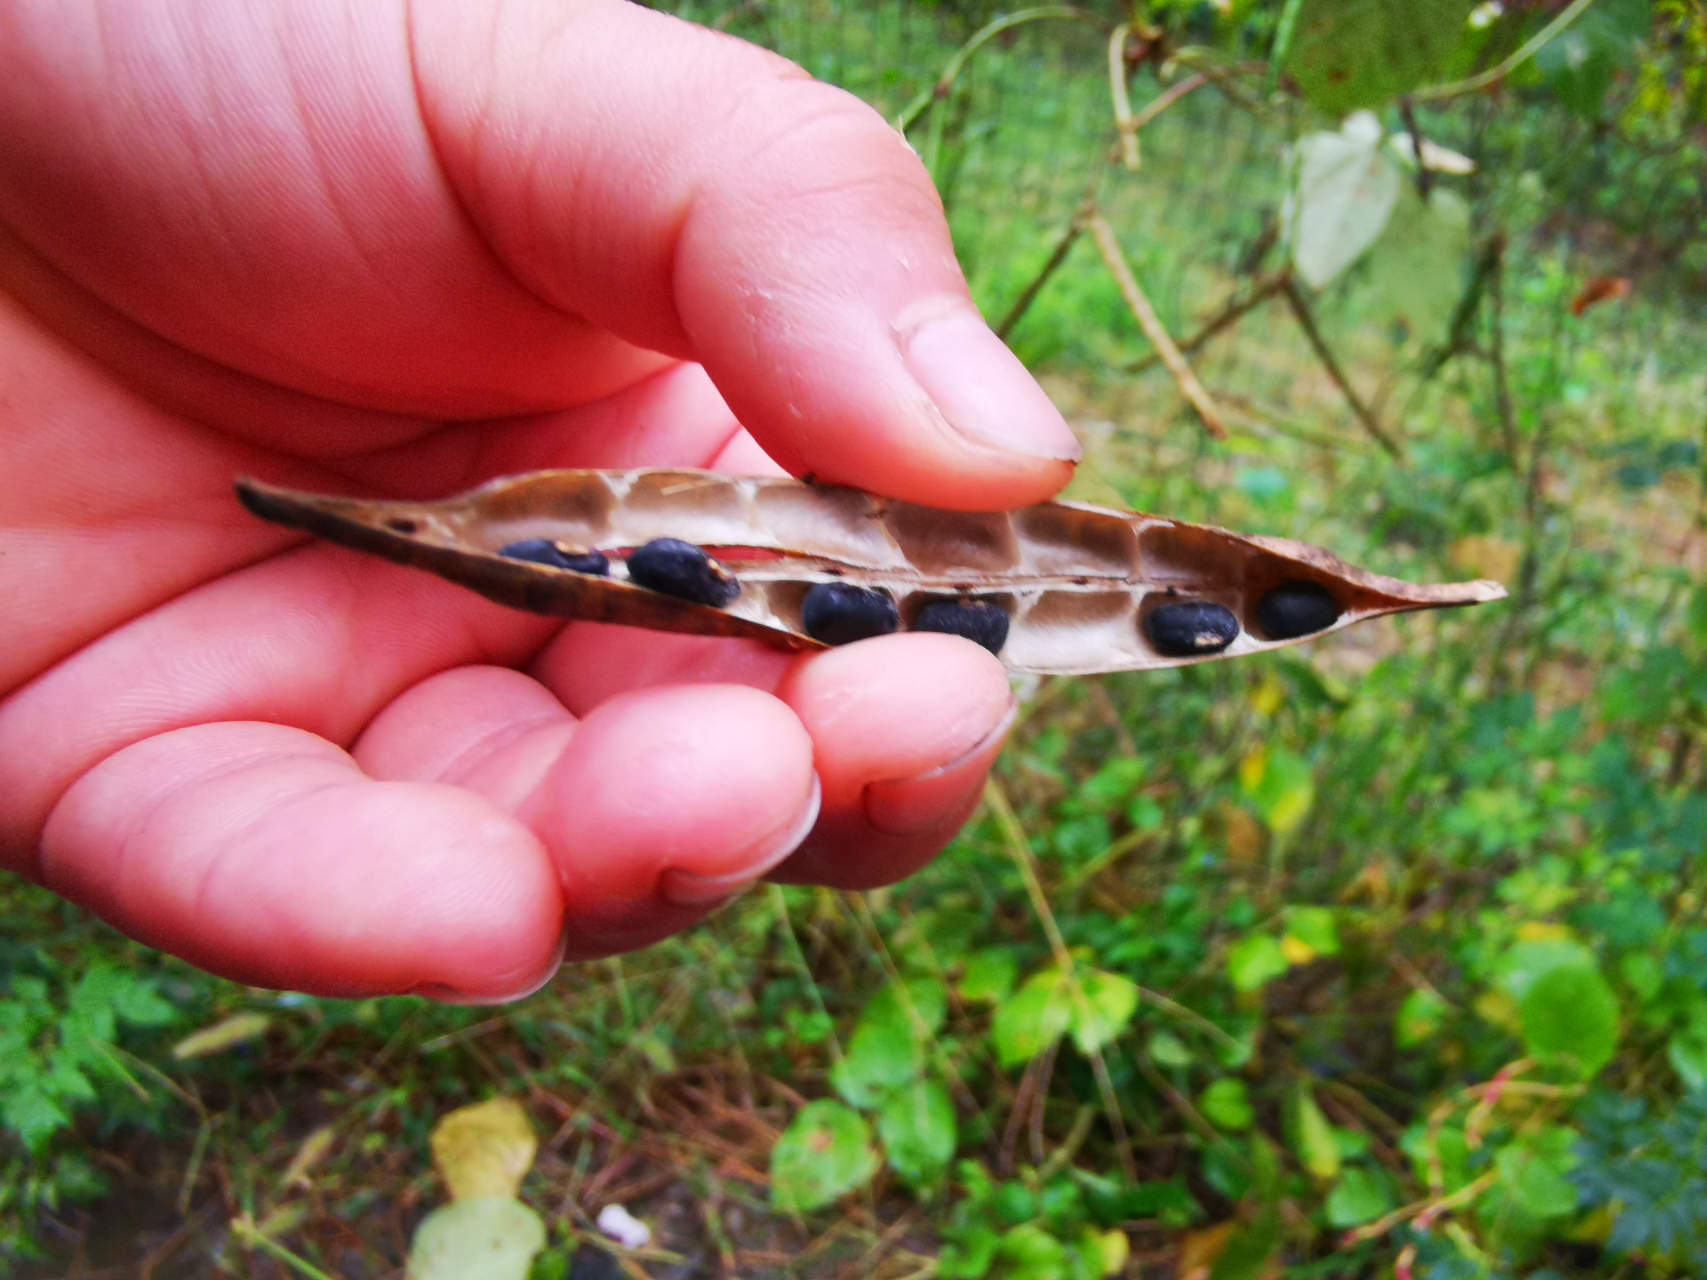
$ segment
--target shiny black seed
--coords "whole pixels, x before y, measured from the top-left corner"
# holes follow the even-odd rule
[[[802,625],[809,636],[829,645],[836,646],[895,632],[899,625],[899,614],[893,599],[885,593],[845,583],[821,583],[813,586],[804,597],[801,612]]]
[[[1205,601],[1183,601],[1160,605],[1145,617],[1143,626],[1151,645],[1161,654],[1172,657],[1200,656],[1217,653],[1227,648],[1239,636],[1240,626],[1233,612],[1221,604]]]
[[[999,653],[1007,638],[1010,620],[1006,611],[999,606],[988,602],[963,600],[955,601],[942,600],[930,603],[921,610],[912,626],[915,631],[937,632],[961,636],[984,647],[993,653]]]
[[[500,549],[499,554],[505,557],[532,562],[594,576],[608,576],[609,560],[602,552],[574,548],[562,543],[544,539],[531,539],[510,544]]]
[[[1325,630],[1339,619],[1341,611],[1332,593],[1318,582],[1307,580],[1289,580],[1269,590],[1259,601],[1256,608],[1256,620],[1261,630],[1267,637],[1277,640],[1290,639]]]
[[[725,567],[699,547],[679,539],[661,538],[647,543],[633,552],[627,561],[630,580],[646,588],[681,599],[721,608],[731,603],[740,594],[740,583]]]

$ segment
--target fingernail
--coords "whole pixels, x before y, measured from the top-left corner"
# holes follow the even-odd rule
[[[975,798],[975,786],[999,752],[1003,739],[1017,716],[1019,701],[1011,698],[1001,718],[976,744],[949,763],[906,779],[878,781],[868,784],[864,791],[864,807],[867,819],[875,829],[889,835],[908,835],[945,825],[958,811],[957,802]]]
[[[420,984],[410,989],[409,994],[421,996],[444,1004],[467,1006],[495,1006],[519,1001],[539,991],[555,977],[563,962],[567,941],[567,934],[560,934],[554,953],[540,975],[517,988],[512,993],[501,995],[472,995],[455,988],[441,984],[431,983]]]
[[[1081,446],[1066,422],[1027,370],[975,311],[961,307],[928,320],[901,339],[905,364],[952,428],[975,443],[1033,457],[1076,462],[1083,456]]]
[[[814,773],[808,802],[799,819],[789,828],[757,849],[747,865],[736,871],[717,876],[709,876],[679,868],[666,868],[659,876],[658,894],[664,901],[677,906],[700,907],[719,903],[738,895],[799,847],[817,823],[822,797],[820,781]]]

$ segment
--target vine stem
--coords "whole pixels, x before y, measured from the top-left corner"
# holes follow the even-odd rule
[[[1070,995],[1083,1015],[1090,1015],[1090,1005],[1078,976],[1076,966],[1043,890],[1026,834],[999,784],[992,777],[985,785],[985,803],[996,818],[1004,837],[1003,843],[1020,872],[1035,912],[1043,927],[1056,963],[1067,981]],[[1088,1054],[1106,1116],[1115,1137],[1123,1174],[1130,1181],[1137,1181],[1137,1171],[1129,1139],[1102,1053],[1099,1048]]]
[[[1146,336],[1175,380],[1182,394],[1193,407],[1207,430],[1217,439],[1225,439],[1228,434],[1219,409],[1167,332],[1128,264],[1116,234],[1099,211],[1091,215],[1087,222],[1100,251],[1124,298]]]
[[[1092,15],[1072,6],[1057,5],[1030,8],[996,18],[984,26],[951,56],[942,73],[933,84],[919,92],[896,117],[896,129],[905,134],[932,103],[947,97],[967,62],[987,42],[1005,31],[1031,22],[1055,19],[1083,22],[1100,27],[1101,21]]]
[[[1357,419],[1371,437],[1396,460],[1402,458],[1402,451],[1398,444],[1383,428],[1372,410],[1365,404],[1350,383],[1317,326],[1310,306],[1295,282],[1288,274],[1281,281],[1281,290],[1319,361],[1347,401]]]
[[[1574,0],[1538,33],[1493,68],[1459,82],[1414,91],[1408,96],[1412,102],[1439,101],[1465,95],[1497,84],[1525,61],[1541,50],[1581,16],[1595,0]]]

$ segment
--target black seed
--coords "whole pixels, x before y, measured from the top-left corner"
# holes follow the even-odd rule
[[[1279,640],[1295,638],[1324,630],[1334,624],[1342,614],[1332,593],[1318,582],[1307,580],[1289,580],[1269,590],[1259,601],[1256,608],[1256,620],[1263,633],[1271,639]]]
[[[845,583],[821,583],[813,586],[803,600],[801,612],[802,625],[809,636],[833,647],[895,632],[899,626],[899,614],[893,599],[885,593]]]
[[[677,539],[659,538],[635,550],[628,559],[629,578],[636,584],[680,599],[721,608],[731,603],[740,593],[740,584],[726,567],[695,545]]]
[[[1150,643],[1161,655],[1182,657],[1206,655],[1224,651],[1240,633],[1239,623],[1232,611],[1220,604],[1204,601],[1183,601],[1161,605],[1146,616],[1143,625]]]
[[[1007,638],[1010,620],[1006,610],[989,602],[964,600],[956,601],[941,600],[928,604],[920,611],[913,625],[914,631],[937,632],[960,636],[981,645],[993,653],[999,653]]]
[[[500,549],[499,554],[504,557],[532,562],[593,576],[608,576],[609,560],[602,552],[574,547],[564,543],[543,539],[531,539],[510,544]]]

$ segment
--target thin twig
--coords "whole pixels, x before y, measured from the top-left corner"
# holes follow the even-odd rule
[[[994,37],[1017,26],[1041,20],[1058,19],[1083,22],[1100,26],[1102,21],[1093,15],[1069,6],[1044,6],[1001,16],[986,24],[952,55],[938,79],[930,86],[918,93],[896,117],[896,127],[904,135],[931,104],[948,96],[965,65],[977,50]]]
[[[1107,48],[1108,73],[1113,111],[1118,131],[1121,161],[1128,170],[1136,171],[1140,168],[1141,156],[1128,92],[1125,48],[1127,39],[1132,33],[1131,25],[1123,22],[1111,33]]]
[[[1396,459],[1402,458],[1402,449],[1382,427],[1371,409],[1366,406],[1348,380],[1321,334],[1307,300],[1289,275],[1281,280],[1281,289],[1320,363],[1343,395],[1360,423],[1372,438]]]
[[[1218,408],[1170,337],[1132,272],[1113,230],[1100,213],[1094,213],[1087,221],[1104,259],[1133,315],[1179,386],[1181,393],[1192,405],[1208,431],[1217,439],[1226,439],[1227,432]]]
[[[1045,284],[1062,264],[1083,230],[1083,222],[1075,217],[1038,274],[1027,285],[995,330],[998,337],[1004,341],[1033,303]]]
[[[1192,335],[1176,346],[1182,355],[1192,354],[1252,310],[1275,295],[1281,289],[1281,278],[1272,277],[1262,281],[1249,293],[1243,296],[1236,294],[1227,301],[1220,310],[1208,320]],[[1161,362],[1160,354],[1153,352],[1126,366],[1126,372],[1135,374],[1143,372]]]

